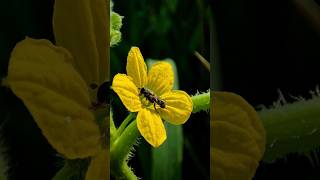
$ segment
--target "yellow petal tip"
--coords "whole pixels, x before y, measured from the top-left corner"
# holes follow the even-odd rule
[[[154,147],[159,147],[166,139],[166,131],[163,123],[159,115],[153,111],[147,109],[143,109],[138,113],[137,118],[137,126],[139,131],[146,141]]]

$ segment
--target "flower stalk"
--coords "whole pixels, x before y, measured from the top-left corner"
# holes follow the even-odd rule
[[[260,117],[266,130],[268,136],[266,146],[266,151],[263,160],[269,162],[273,161],[277,158],[281,158],[290,153],[294,153],[295,152],[307,154],[311,152],[312,150],[318,148],[320,144],[319,137],[320,139],[320,123],[319,119],[320,113],[319,109],[320,107],[320,97],[316,95],[313,99],[307,100],[303,100],[295,102],[291,104],[286,104],[269,109],[263,109],[257,113]]]
[[[111,169],[111,174],[115,177],[119,178],[132,179],[137,179],[137,178],[128,166],[126,162],[127,159],[133,146],[136,142],[140,134],[137,128],[137,124],[135,119],[128,125],[117,139],[113,142],[112,141],[110,152],[110,164],[112,164]],[[124,121],[124,122],[120,127],[124,124],[131,121],[135,116],[132,112]]]
[[[193,108],[192,113],[196,113],[202,111],[209,111],[210,107],[210,92],[208,91],[209,92],[197,94],[191,97],[193,104]]]
[[[130,113],[121,124],[119,128],[117,129],[116,134],[116,138],[120,136],[123,132],[127,126],[135,116],[135,113]]]

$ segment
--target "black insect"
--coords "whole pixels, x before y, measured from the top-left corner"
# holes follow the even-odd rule
[[[140,95],[142,95],[150,102],[154,104],[155,111],[156,109],[156,104],[158,104],[161,108],[165,108],[166,106],[166,104],[164,100],[162,100],[151,91],[149,89],[145,88],[140,88]]]

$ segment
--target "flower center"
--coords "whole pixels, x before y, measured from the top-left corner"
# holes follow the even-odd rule
[[[161,100],[157,95],[150,90],[144,87],[142,88],[140,88],[140,94],[139,92],[140,99],[142,103],[145,107],[150,108],[153,104],[153,106],[156,111],[156,106],[157,106],[161,108],[165,108],[165,101]]]

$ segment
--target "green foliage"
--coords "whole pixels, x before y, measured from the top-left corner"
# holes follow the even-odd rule
[[[112,10],[113,6],[112,0],[110,3],[110,46],[114,46],[115,45],[121,41],[121,32],[120,30],[122,26],[122,18],[124,18],[117,13]]]
[[[130,113],[121,125],[119,129],[118,128],[119,134],[117,131],[117,135],[110,143],[110,161],[111,167],[110,169],[112,177],[116,178],[117,179],[137,179],[136,175],[134,173],[128,165],[127,163],[134,145],[136,144],[137,139],[140,135],[139,131],[138,130],[136,120],[132,121],[131,120],[136,118],[136,114],[134,113]],[[132,122],[128,126],[126,125],[130,122]]]

